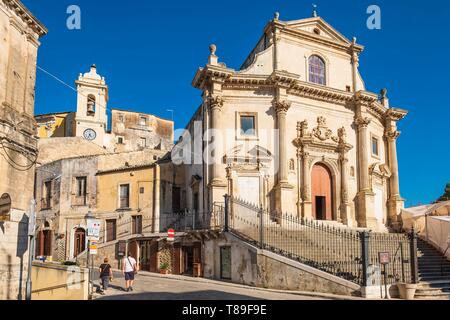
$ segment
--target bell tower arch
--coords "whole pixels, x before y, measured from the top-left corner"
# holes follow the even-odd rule
[[[107,122],[108,122],[107,115],[108,89],[104,77],[102,77],[97,73],[97,69],[95,65],[92,65],[88,73],[81,74],[76,82],[77,94],[76,131],[76,136],[84,138],[97,144],[102,147],[107,146],[106,136]]]

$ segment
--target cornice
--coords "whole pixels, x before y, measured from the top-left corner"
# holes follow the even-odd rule
[[[391,108],[387,110],[386,114],[386,118],[390,120],[399,121],[406,117],[406,116],[408,113],[408,111],[402,109],[396,108]]]
[[[355,93],[345,91],[300,80],[298,75],[284,71],[275,71],[269,75],[259,75],[243,74],[227,68],[207,65],[205,68],[200,68],[197,73],[193,81],[193,86],[200,89],[205,88],[205,82],[210,80],[223,82],[223,87],[230,90],[256,90],[259,88],[268,88],[281,86],[287,89],[287,93],[292,95],[346,106],[362,105],[367,108],[367,112],[380,120],[387,119],[398,121],[404,118],[409,113],[405,110],[396,108],[388,108],[382,105],[379,101],[379,95],[375,93],[362,90]]]
[[[23,5],[21,1],[17,0],[2,0],[7,6],[9,8],[27,24],[31,29],[37,33],[39,37],[45,36],[48,32],[47,28]]]
[[[353,100],[353,94],[345,91],[339,90],[333,88],[312,84],[308,82],[297,80],[294,84],[288,91],[288,93],[302,97],[321,100],[322,101],[334,103],[342,105],[346,105]]]
[[[204,83],[210,80],[215,81],[224,82],[237,72],[232,69],[227,68],[224,66],[216,66],[207,64],[205,68],[199,68],[191,84],[196,88],[203,89],[204,87]]]

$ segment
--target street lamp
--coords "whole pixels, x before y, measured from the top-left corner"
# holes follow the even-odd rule
[[[32,267],[32,263],[34,259],[35,249],[35,243],[36,221],[36,202],[33,198],[30,203],[29,224],[28,228],[29,244],[28,269],[26,285],[26,300],[31,300],[32,296],[32,282],[31,277]]]

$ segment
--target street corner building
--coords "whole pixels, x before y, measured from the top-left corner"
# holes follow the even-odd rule
[[[119,241],[129,241],[135,237],[159,234],[160,224],[160,169],[157,162],[166,156],[173,146],[174,134],[174,122],[153,115],[121,109],[108,107],[109,91],[105,78],[98,74],[96,65],[92,65],[89,71],[81,75],[74,81],[77,88],[76,111],[71,111],[36,115],[39,140],[38,145],[39,152],[38,165],[36,169],[35,192],[37,203],[37,240],[35,253],[37,258],[55,262],[76,261],[80,263],[85,260],[88,246],[86,216],[90,212],[102,221],[101,236],[99,240],[100,252],[111,258],[116,258],[116,248]],[[111,122],[108,121],[108,110],[111,110]],[[117,261],[110,261],[116,266]]]
[[[193,80],[193,86],[202,91],[203,101],[186,129],[196,137],[196,123],[201,123],[202,133],[211,128],[223,134],[213,139],[227,139],[217,144],[226,146],[219,151],[215,164],[199,164],[187,165],[186,192],[190,208],[199,205],[202,211],[211,211],[215,203],[223,202],[225,194],[269,211],[358,228],[365,228],[385,232],[401,228],[400,212],[404,205],[399,188],[399,175],[396,143],[400,133],[397,128],[397,123],[407,115],[407,111],[391,106],[385,88],[378,93],[367,91],[362,77],[358,70],[359,58],[364,48],[356,42],[356,38],[349,40],[318,16],[294,21],[281,21],[278,14],[267,24],[260,39],[239,70],[231,69],[219,60],[217,47],[211,44],[208,63],[198,70]],[[204,145],[202,150],[209,153],[208,145]],[[176,146],[183,151],[183,141]]]
[[[34,170],[37,157],[37,150],[36,123],[34,119],[34,105],[37,55],[40,44],[39,39],[47,33],[46,29],[20,1],[14,0],[1,0],[0,5],[0,156],[0,270],[0,300],[9,299],[20,299],[25,297],[25,282],[28,271],[27,265],[28,259],[28,226],[30,202],[33,198]]]

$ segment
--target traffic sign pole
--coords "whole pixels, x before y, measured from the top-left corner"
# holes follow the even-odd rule
[[[168,233],[168,239],[166,240],[170,241],[174,241],[175,234],[175,230],[173,229],[169,229],[167,233]]]

